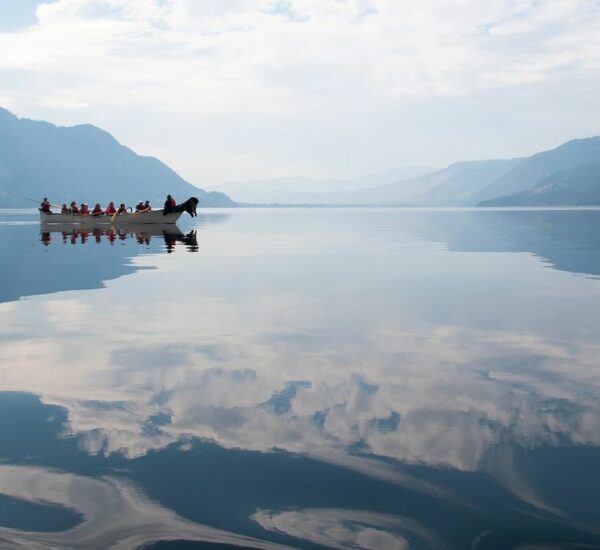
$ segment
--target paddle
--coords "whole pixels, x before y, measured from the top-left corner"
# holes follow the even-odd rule
[[[133,213],[132,218],[141,213],[143,213],[151,210],[151,208],[145,208],[147,209],[137,210]]]
[[[53,204],[48,202],[49,206],[56,208],[61,208],[62,210],[62,205]],[[41,204],[42,201],[36,200],[30,198],[26,199],[29,200],[37,204]]]

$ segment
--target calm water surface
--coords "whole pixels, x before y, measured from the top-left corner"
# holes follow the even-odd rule
[[[42,230],[34,213],[0,210],[0,548],[217,548],[221,547],[419,549],[600,548],[600,211],[461,211],[382,209],[209,210],[171,230],[136,228],[129,232]]]

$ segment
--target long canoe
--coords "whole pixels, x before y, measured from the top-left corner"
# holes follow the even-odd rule
[[[169,224],[175,224],[183,212],[173,212],[163,215],[163,210],[153,210],[148,212],[140,212],[126,213],[115,216],[113,221],[112,216],[104,215],[99,216],[70,214],[46,213],[40,211],[40,222],[43,224],[76,224],[89,226],[102,225],[113,225],[118,226],[122,225]]]

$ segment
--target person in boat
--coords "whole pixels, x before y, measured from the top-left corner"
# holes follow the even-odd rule
[[[138,213],[139,212],[143,211],[144,207],[144,205],[143,201],[141,201],[136,205],[135,209]]]
[[[44,198],[42,202],[41,201],[40,211],[47,214],[52,214],[51,207],[50,209],[51,206],[47,198]]]
[[[71,214],[77,215],[79,214],[79,210],[75,201],[72,201],[70,205],[70,206],[69,210]]]
[[[67,207],[66,203],[63,203],[62,206],[61,210],[61,214],[70,214],[71,212],[70,208]]]
[[[105,210],[105,214],[108,216],[111,216],[117,212],[113,202],[111,201]]]
[[[143,211],[147,211],[147,212],[152,210],[149,200],[146,200],[143,206]]]
[[[89,215],[90,211],[89,210],[87,203],[82,203],[79,210],[79,214],[82,215]]]
[[[117,215],[119,215],[127,213],[128,210],[124,203],[121,203],[119,208],[117,211]]]
[[[99,203],[96,203],[91,213],[92,216],[100,216],[104,215],[104,212],[101,207]]]
[[[174,211],[174,210],[176,206],[176,202],[170,194],[168,194],[166,200],[164,204],[164,209],[163,213],[166,214]]]

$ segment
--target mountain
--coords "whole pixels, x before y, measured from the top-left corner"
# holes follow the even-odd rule
[[[524,159],[510,171],[491,183],[480,192],[473,196],[474,204],[489,200],[530,190],[543,179],[554,174],[573,168],[579,165],[600,162],[600,136],[588,138],[572,140],[554,149],[538,153]]]
[[[521,160],[519,159],[511,160],[492,160],[459,162],[437,171],[414,178],[399,181],[395,183],[375,188],[361,190],[347,195],[347,201],[365,204],[409,204],[433,206],[444,206],[469,204],[471,196],[510,170]]]
[[[297,204],[320,203],[334,204],[344,199],[345,193],[359,189],[376,187],[403,179],[415,177],[430,172],[431,168],[416,166],[409,166],[354,178],[340,179],[315,179],[296,177],[258,179],[224,183],[214,187],[215,190],[223,191],[237,201],[252,203],[266,203]]]
[[[530,190],[480,202],[480,206],[569,206],[600,205],[600,163],[582,164],[551,175],[541,180]]]
[[[235,204],[224,193],[207,192],[188,183],[165,164],[153,157],[141,156],[121,144],[107,132],[91,125],[79,125],[71,127],[59,127],[49,123],[19,118],[0,107],[0,207],[32,207],[32,202],[28,198],[40,199],[47,196],[54,204],[73,201],[105,204],[109,201],[124,202],[129,205],[148,199],[152,204],[162,206],[167,193],[171,194],[180,202],[191,196],[198,196],[201,206],[231,206]]]
[[[459,162],[438,171],[386,185],[347,193],[338,200],[345,204],[440,206],[455,206],[531,204],[597,204],[594,179],[595,168],[590,165],[600,162],[600,136],[570,141],[554,149],[538,153],[524,158]]]

